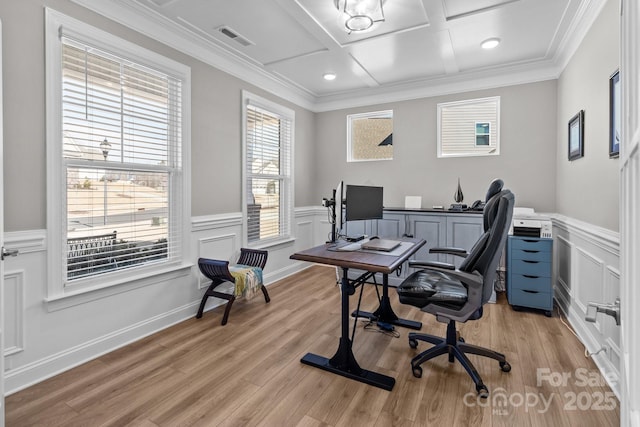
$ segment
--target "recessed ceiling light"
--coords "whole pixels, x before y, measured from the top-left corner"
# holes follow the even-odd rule
[[[325,73],[323,76],[324,79],[328,81],[331,81],[335,79],[336,78],[336,74],[334,73]]]
[[[500,39],[496,38],[491,38],[486,40],[481,43],[481,47],[484,49],[492,49],[496,47],[500,44]]]

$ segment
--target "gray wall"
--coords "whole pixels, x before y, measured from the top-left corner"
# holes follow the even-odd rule
[[[542,82],[446,96],[391,103],[363,108],[335,111],[318,114],[316,133],[318,165],[318,183],[320,192],[326,196],[341,178],[346,184],[384,185],[385,206],[403,206],[405,195],[422,195],[422,207],[454,204],[453,195],[460,177],[465,203],[470,204],[476,199],[484,198],[488,184],[494,177],[500,177],[515,194],[517,205],[533,207],[540,212],[555,212],[556,157],[556,81]],[[501,96],[500,156],[437,159],[437,103],[485,97]],[[346,163],[346,115],[358,112],[376,111],[382,109],[394,109],[394,160],[383,161]]]
[[[318,204],[311,191],[315,170],[313,139],[314,135],[314,114],[276,97],[240,80],[65,0],[4,1],[0,1],[0,18],[3,22],[4,122],[4,139],[5,161],[3,168],[5,187],[5,231],[44,229],[46,225],[45,77],[44,6],[50,7],[192,67],[192,215],[197,216],[241,211],[241,90],[245,89],[294,109],[296,113],[295,178],[295,200],[297,207]]]
[[[424,207],[451,204],[458,176],[468,204],[484,195],[487,184],[493,177],[501,177],[514,192],[519,206],[530,206],[541,212],[556,212],[616,231],[618,227],[618,187],[617,160],[608,159],[608,77],[617,68],[619,44],[618,40],[617,1],[610,1],[559,80],[520,85],[466,93],[315,114],[291,104],[218,70],[65,0],[0,1],[0,13],[4,34],[4,127],[5,231],[15,231],[45,228],[46,216],[43,6],[49,6],[190,66],[192,71],[192,215],[197,216],[241,211],[241,131],[240,114],[241,90],[246,89],[296,110],[295,180],[295,206],[318,205],[341,178],[346,183],[384,185],[386,206],[403,205],[405,195],[422,195]],[[496,157],[457,159],[437,159],[436,154],[436,108],[437,102],[501,95],[501,155]],[[394,160],[346,164],[346,114],[389,108],[394,110]],[[585,158],[572,162],[566,160],[566,123],[580,109],[586,110]]]
[[[558,85],[557,174],[556,209],[558,213],[614,231],[619,231],[619,159],[609,159],[609,78],[619,66],[620,32],[618,1],[609,0],[578,49],[559,78]],[[568,160],[568,121],[581,109],[585,111],[584,157],[570,162]]]

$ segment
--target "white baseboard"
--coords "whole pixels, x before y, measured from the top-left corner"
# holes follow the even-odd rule
[[[569,322],[582,342],[590,353],[595,353],[601,348],[601,344],[595,336],[590,331],[586,326],[586,322],[574,308],[570,306],[567,316]],[[614,366],[609,359],[605,357],[605,353],[601,353],[591,356],[594,362],[598,368],[601,374],[618,399],[621,397],[619,372],[618,367]],[[606,351],[612,351],[610,345]]]
[[[61,373],[152,334],[195,316],[200,301],[196,301],[162,314],[103,336],[99,337],[77,346],[16,368],[6,373],[5,378],[5,394],[9,395]]]

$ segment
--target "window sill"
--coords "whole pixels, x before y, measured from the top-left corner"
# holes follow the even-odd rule
[[[140,274],[137,276],[132,276],[122,279],[111,281],[98,287],[87,288],[72,290],[68,290],[56,295],[51,295],[44,300],[47,311],[50,312],[61,310],[118,294],[158,283],[158,282],[172,280],[189,275],[191,273],[192,263],[181,263],[181,264],[170,266],[157,270],[151,274]]]
[[[257,242],[248,244],[248,247],[254,249],[265,249],[287,244],[295,242],[295,237],[289,236],[288,237],[262,241]]]

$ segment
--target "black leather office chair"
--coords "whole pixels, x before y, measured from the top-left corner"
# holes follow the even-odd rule
[[[509,372],[511,368],[504,355],[498,352],[465,343],[456,330],[455,322],[464,322],[481,318],[484,304],[490,299],[494,286],[496,271],[505,243],[512,217],[514,204],[514,196],[511,191],[502,189],[502,180],[495,180],[491,185],[487,194],[487,202],[483,213],[485,232],[478,240],[469,252],[454,248],[440,248],[431,250],[435,253],[446,253],[466,257],[459,268],[449,263],[410,261],[409,266],[422,268],[411,274],[397,289],[401,303],[420,307],[422,311],[435,315],[437,320],[448,324],[446,337],[439,337],[427,334],[409,333],[409,345],[416,349],[419,341],[425,341],[435,345],[414,357],[411,362],[413,375],[418,378],[422,376],[422,364],[436,356],[448,353],[450,362],[458,359],[475,383],[478,394],[482,397],[488,397],[488,390],[474,366],[466,355],[473,354],[491,358],[498,361],[502,371]]]

